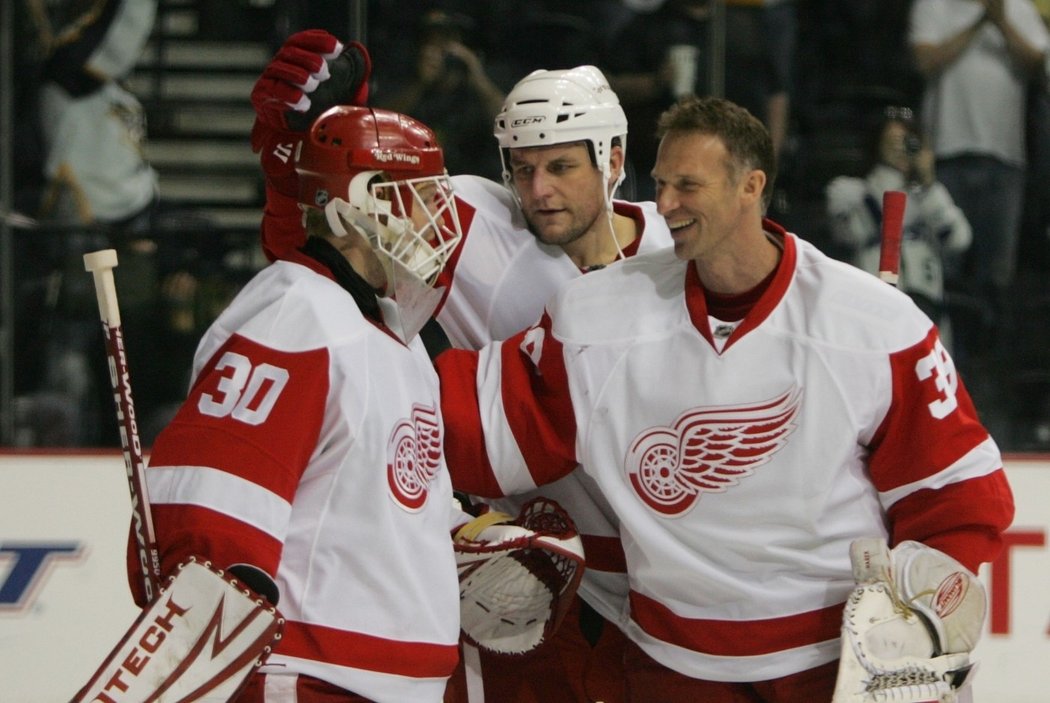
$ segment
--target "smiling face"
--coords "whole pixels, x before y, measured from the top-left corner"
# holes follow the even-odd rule
[[[722,138],[715,135],[694,131],[668,133],[661,141],[652,175],[655,182],[657,207],[671,229],[676,255],[682,260],[698,260],[738,255],[741,248],[751,243],[739,234],[755,222],[755,213],[760,211],[762,193],[766,178],[763,171],[733,164]]]
[[[510,151],[509,163],[512,184],[520,199],[523,213],[533,234],[545,244],[564,246],[573,242],[594,228],[605,209],[605,184],[601,172],[593,163],[585,142],[577,142],[541,147],[517,148]],[[619,170],[623,156],[617,147],[613,152],[614,176]]]

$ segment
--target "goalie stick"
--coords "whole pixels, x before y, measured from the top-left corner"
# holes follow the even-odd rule
[[[134,534],[138,548],[139,564],[147,601],[152,602],[158,593],[161,580],[160,561],[145,483],[145,469],[131,389],[113,270],[117,265],[116,250],[108,249],[84,254],[85,270],[92,272],[106,346],[110,377],[131,500]]]
[[[233,565],[225,572],[204,561],[190,558],[162,588],[160,561],[145,479],[145,466],[137,426],[113,272],[117,264],[116,250],[108,249],[84,254],[85,267],[93,276],[107,350],[107,357],[128,481],[139,564],[148,604],[85,687],[74,698],[72,703],[188,703],[192,701],[228,702],[243,688],[253,670],[265,661],[285,622],[276,610],[277,590],[269,576],[254,566],[243,564]]]

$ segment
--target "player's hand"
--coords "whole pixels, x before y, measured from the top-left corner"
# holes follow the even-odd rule
[[[251,99],[256,115],[251,136],[252,150],[260,154],[263,170],[273,186],[282,193],[293,197],[297,196],[297,181],[292,158],[298,141],[318,115],[336,105],[363,105],[367,102],[371,60],[365,47],[356,41],[345,45],[325,30],[305,30],[290,36],[265,69],[253,87]]]

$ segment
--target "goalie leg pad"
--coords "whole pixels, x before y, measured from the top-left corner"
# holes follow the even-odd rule
[[[183,565],[156,599],[143,611],[88,684],[75,697],[73,703],[144,703],[148,701],[175,703],[193,701],[226,703],[240,690],[253,670],[263,662],[280,636],[283,620],[275,608],[228,574],[213,569],[210,564],[191,560]]]

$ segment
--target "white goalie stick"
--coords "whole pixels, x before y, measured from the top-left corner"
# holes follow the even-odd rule
[[[131,500],[139,563],[148,604],[88,683],[74,696],[73,703],[188,703],[192,701],[227,702],[242,690],[253,670],[266,659],[284,624],[276,608],[276,588],[266,574],[252,565],[234,565],[224,572],[203,560],[189,559],[165,585],[161,578],[160,560],[145,480],[145,466],[137,426],[113,272],[117,264],[116,251],[109,249],[84,254],[85,267],[93,276],[107,350],[107,357]]]
[[[134,534],[138,548],[139,565],[147,601],[152,602],[158,593],[161,580],[160,561],[144,477],[145,466],[131,391],[129,374],[113,271],[117,264],[116,250],[108,249],[84,254],[85,267],[93,276],[106,347],[108,366],[131,500]]]

